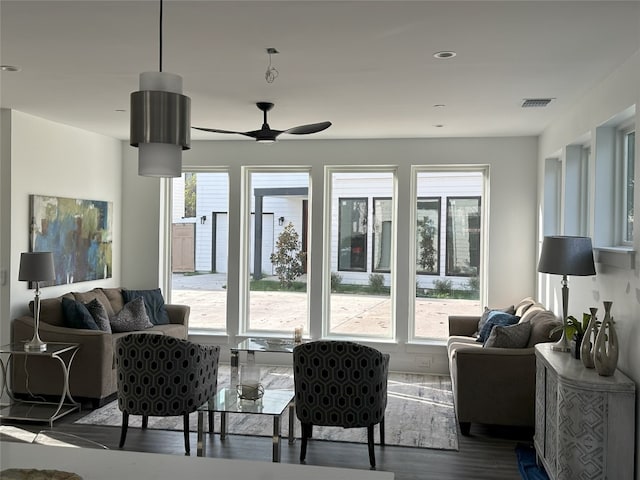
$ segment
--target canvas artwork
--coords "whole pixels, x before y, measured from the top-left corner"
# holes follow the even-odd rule
[[[30,247],[33,252],[48,251],[53,252],[56,279],[46,285],[61,285],[112,277],[112,229],[113,203],[105,201],[87,200],[48,196],[30,195],[30,214],[31,220]]]

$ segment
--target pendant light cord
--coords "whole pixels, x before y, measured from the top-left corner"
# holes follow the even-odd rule
[[[159,72],[163,72],[162,60],[163,54],[162,56],[163,44],[163,0],[160,0],[160,4],[159,25]]]

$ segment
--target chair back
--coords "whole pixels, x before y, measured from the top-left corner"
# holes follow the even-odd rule
[[[301,422],[315,425],[351,427],[366,427],[377,424],[383,419],[387,401],[387,383],[389,355],[370,347],[347,341],[316,341],[295,346],[293,354],[296,414]]]
[[[166,335],[144,334],[130,334],[116,340],[116,358],[118,397],[118,405],[121,411],[134,415],[162,416],[183,415],[194,411],[216,394],[217,382],[219,346],[201,345]]]

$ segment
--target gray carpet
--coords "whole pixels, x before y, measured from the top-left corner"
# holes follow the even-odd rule
[[[388,383],[388,402],[385,416],[386,444],[393,445],[450,450],[458,450],[457,431],[450,380],[446,377],[430,375],[390,373]],[[260,435],[268,436],[272,434],[273,423],[271,417],[255,415],[229,414],[227,431],[231,434]],[[313,435],[315,439],[366,443],[366,429],[344,429],[337,427],[314,427]],[[120,427],[122,416],[115,400],[79,419],[74,423],[115,426]],[[265,388],[293,390],[292,368],[263,366],[261,370],[262,382]],[[182,430],[182,417],[149,417],[148,428],[171,430]],[[220,365],[218,384],[219,388],[229,385],[229,365]],[[288,413],[284,412],[281,423],[283,437],[287,436],[288,422]],[[131,416],[129,420],[129,427],[141,427],[141,417]],[[191,415],[190,430],[197,431],[197,413]],[[296,437],[300,437],[300,423],[296,421]],[[219,417],[216,413],[216,431],[219,431]],[[376,443],[379,436],[376,429]]]

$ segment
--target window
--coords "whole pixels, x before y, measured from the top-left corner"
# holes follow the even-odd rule
[[[194,172],[184,172],[184,218],[196,217],[197,184],[197,174]]]
[[[376,272],[390,272],[391,252],[392,230],[392,200],[389,198],[373,198],[373,240],[372,244],[373,254],[373,265],[372,270]]]
[[[440,219],[441,199],[437,197],[432,198],[418,198],[417,202],[416,225],[416,271],[418,274],[431,275],[439,275],[440,269]]]
[[[335,336],[392,338],[394,334],[393,322],[392,277],[394,262],[395,226],[394,217],[395,171],[359,169],[347,171],[337,168],[327,170],[329,185],[328,200],[330,200],[329,227],[324,236],[331,253],[330,271],[325,271],[325,281],[331,285],[323,327],[324,333]]]
[[[458,198],[452,197],[447,199],[446,254],[446,275],[470,277],[478,275],[480,263],[480,197]]]
[[[338,271],[366,271],[367,245],[367,232],[368,198],[339,198],[339,244]]]
[[[622,132],[622,159],[624,175],[623,202],[623,243],[629,244],[633,242],[634,206],[634,194],[635,156],[635,131],[629,129]]]

